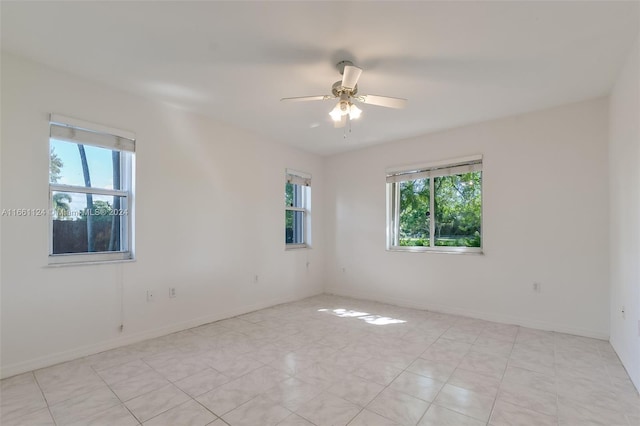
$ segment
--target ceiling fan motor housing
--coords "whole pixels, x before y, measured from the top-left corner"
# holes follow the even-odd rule
[[[358,87],[356,83],[356,86],[352,89],[346,88],[342,86],[342,81],[336,81],[332,86],[332,92],[334,96],[339,97],[344,93],[345,93],[350,96],[351,96],[355,95],[358,91]]]

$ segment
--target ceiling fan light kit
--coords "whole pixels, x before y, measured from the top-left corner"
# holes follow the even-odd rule
[[[353,103],[349,101],[349,96],[345,93],[341,93],[340,100],[329,114],[334,122],[342,122],[342,117],[348,115],[350,120],[354,120],[359,118],[362,112],[363,111]]]
[[[318,100],[339,99],[338,102],[329,114],[334,122],[334,127],[345,127],[347,119],[352,120],[358,119],[361,115],[362,111],[354,102],[360,102],[378,106],[394,108],[405,108],[407,99],[373,95],[357,95],[358,91],[357,84],[363,70],[355,66],[349,61],[341,61],[335,66],[342,75],[342,80],[335,82],[332,86],[332,95],[322,95],[287,98],[282,98],[281,101],[307,101]]]

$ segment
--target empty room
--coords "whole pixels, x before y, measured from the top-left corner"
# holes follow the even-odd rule
[[[90,1],[1,1],[0,6],[1,149],[0,154],[0,423],[4,426],[527,426],[640,426],[640,1]]]

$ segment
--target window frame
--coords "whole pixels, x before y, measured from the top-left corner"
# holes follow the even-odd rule
[[[286,238],[286,222],[285,225],[285,250],[290,250],[310,248],[311,228],[311,220],[310,213],[311,197],[310,193],[311,185],[311,175],[306,173],[290,169],[285,169],[285,191],[287,184],[292,184],[297,186],[300,193],[296,195],[301,198],[301,207],[295,206],[287,206],[285,202],[285,223],[286,221],[286,216],[289,211],[302,213],[302,222],[300,224],[303,242],[301,243],[287,243]]]
[[[482,181],[480,195],[481,199],[480,238],[480,247],[469,247],[435,246],[435,204],[434,177],[451,176],[460,173],[453,172],[431,176],[431,172],[474,165],[479,165],[479,170],[484,176],[483,159],[482,154],[454,159],[446,160],[434,163],[422,164],[392,168],[386,170],[387,177],[386,190],[386,210],[387,214],[386,227],[386,250],[401,252],[425,252],[459,254],[484,254],[484,178]],[[401,182],[420,179],[429,177],[429,213],[430,211],[429,236],[430,246],[399,246],[400,192],[399,187]],[[404,176],[415,176],[410,179],[395,180],[395,178]]]
[[[50,131],[48,147],[50,153],[52,139],[64,142],[107,149],[119,152],[120,160],[120,189],[112,189],[53,183],[49,180],[49,206],[53,206],[53,197],[56,192],[91,194],[101,196],[115,196],[122,197],[128,214],[121,216],[120,225],[121,251],[110,251],[54,254],[54,234],[53,227],[54,215],[52,209],[48,222],[48,265],[53,266],[94,263],[131,261],[135,260],[134,249],[134,199],[135,177],[135,134],[126,131],[100,125],[56,114],[50,114]],[[77,133],[88,135],[90,140],[72,140],[54,135],[54,126],[60,129],[68,128],[73,136]]]

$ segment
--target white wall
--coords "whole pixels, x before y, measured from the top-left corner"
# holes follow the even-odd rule
[[[483,123],[331,157],[326,163],[327,292],[371,299],[588,336],[609,338],[608,225],[607,99],[589,101]],[[473,155],[484,155],[484,255],[391,252],[385,251],[385,168]],[[532,292],[533,281],[541,282],[541,293]]]
[[[640,39],[632,49],[624,67],[613,89],[610,99],[610,142],[609,151],[610,173],[610,235],[611,295],[611,342],[636,386],[640,390],[640,123]],[[622,315],[622,306],[625,306],[625,319]]]
[[[602,338],[609,337],[637,383],[640,354],[635,323],[640,315],[638,256],[640,225],[638,117],[637,48],[611,96],[611,220],[608,207],[608,102],[604,98],[470,126],[321,159],[200,116],[152,102],[5,54],[2,58],[1,208],[46,208],[48,195],[48,113],[54,112],[136,132],[137,136],[137,180],[136,263],[47,268],[47,218],[1,218],[1,352],[3,377],[145,338],[324,291],[359,297]],[[484,155],[484,256],[385,252],[385,167],[429,162],[479,153]],[[284,252],[282,186],[286,167],[313,173],[313,249]],[[611,331],[609,327],[609,223],[614,234],[619,224],[621,238],[612,237]],[[621,321],[617,308],[621,300],[626,302],[627,320]],[[155,290],[156,302],[146,303],[146,290]],[[168,299],[168,287],[177,287],[178,298]],[[532,282],[542,282],[542,293],[533,293]],[[120,333],[122,295],[125,330]]]
[[[1,208],[48,208],[48,113],[53,112],[137,133],[136,262],[87,266],[47,267],[48,225],[46,217],[32,218],[2,217],[1,289],[2,375],[6,376],[138,340],[275,304],[323,292],[323,243],[322,211],[313,211],[313,249],[284,252],[284,171],[287,166],[313,174],[312,199],[323,199],[322,159],[272,142],[212,120],[142,99],[9,55],[2,55]],[[119,332],[122,290],[125,332]],[[155,290],[156,301],[146,303],[146,290]],[[169,300],[168,287],[177,287],[177,297]],[[259,283],[252,283],[253,274],[259,274]]]

